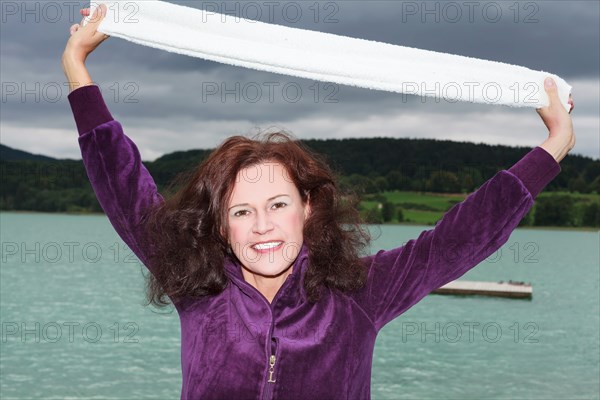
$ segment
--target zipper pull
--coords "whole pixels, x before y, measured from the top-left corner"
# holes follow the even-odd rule
[[[271,355],[270,357],[269,364],[269,378],[268,382],[270,383],[274,383],[277,381],[273,379],[274,367],[276,359],[275,355]]]

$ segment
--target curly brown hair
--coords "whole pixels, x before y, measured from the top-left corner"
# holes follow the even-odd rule
[[[237,174],[240,170],[265,162],[278,162],[284,166],[298,189],[304,204],[310,198],[311,212],[303,228],[303,237],[309,252],[309,265],[303,282],[309,301],[318,302],[323,286],[347,292],[363,287],[366,277],[366,268],[360,260],[361,252],[369,245],[371,238],[361,222],[357,206],[357,197],[351,194],[343,195],[338,189],[334,173],[321,156],[311,151],[288,133],[276,132],[258,135],[251,139],[241,136],[230,137],[216,149],[190,174],[178,177],[184,182],[180,190],[149,211],[145,224],[150,252],[148,263],[152,274],[148,274],[146,282],[146,296],[148,303],[160,307],[184,298],[196,298],[218,294],[225,289],[228,280],[224,267],[225,257],[235,257],[227,241],[227,205],[233,190]]]

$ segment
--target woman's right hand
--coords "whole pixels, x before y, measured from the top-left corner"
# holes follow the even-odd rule
[[[71,36],[68,41],[63,54],[63,60],[66,59],[72,62],[84,63],[88,55],[101,43],[109,37],[109,36],[97,31],[98,27],[106,15],[106,4],[100,4],[95,11],[88,23],[84,27],[83,21],[79,24],[75,24],[71,26],[70,31]],[[84,7],[80,12],[84,19],[89,15],[90,9]]]

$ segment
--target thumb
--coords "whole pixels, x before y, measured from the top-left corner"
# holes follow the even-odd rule
[[[547,106],[551,107],[557,104],[561,105],[560,104],[560,99],[559,99],[557,86],[553,78],[549,77],[547,77],[544,82],[544,87],[549,99],[549,105]]]

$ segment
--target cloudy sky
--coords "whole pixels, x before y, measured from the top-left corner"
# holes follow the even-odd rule
[[[400,137],[441,139],[532,147],[542,143],[548,133],[534,109],[515,109],[503,106],[458,103],[331,84],[235,67],[140,46],[117,38],[109,38],[89,57],[87,65],[95,82],[100,86],[110,110],[139,148],[144,160],[152,160],[172,151],[214,147],[228,136],[235,134],[251,134],[263,129],[285,129],[300,138]],[[193,7],[294,27],[510,63],[557,74],[573,86],[573,96],[576,106],[573,117],[577,141],[573,153],[600,158],[599,14],[599,1],[417,1],[271,1],[171,1]],[[67,100],[68,89],[60,62],[71,24],[81,22],[77,10],[86,4],[70,1],[3,1],[0,46],[2,97],[0,130],[2,144],[27,151],[59,158],[81,158],[73,118]]]

